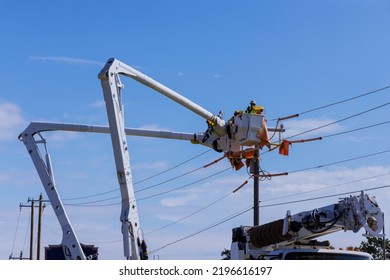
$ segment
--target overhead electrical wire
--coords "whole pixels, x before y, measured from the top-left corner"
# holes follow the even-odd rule
[[[390,172],[374,176],[372,176],[360,179],[342,183],[321,188],[309,191],[297,193],[292,195],[277,197],[261,201],[262,203],[270,201],[275,200],[286,198],[299,195],[310,193],[323,190],[332,188],[337,187],[348,184],[360,182],[384,176],[390,175]],[[194,215],[224,199],[225,198],[234,193],[235,192],[229,192],[229,193],[225,195],[220,198],[196,211],[168,224],[157,229],[147,233],[145,235],[153,233],[169,227]]]
[[[330,195],[325,195],[320,197],[310,198],[304,199],[278,203],[265,205],[259,206],[263,208],[270,207],[279,206],[284,205],[298,203],[309,201],[322,199],[339,196],[342,195],[346,195],[354,193],[359,193],[362,191],[369,191],[382,189],[389,188],[390,186],[390,185],[385,185],[377,187],[376,187],[359,190],[352,191],[341,193]]]
[[[326,108],[337,105],[353,100],[380,92],[390,88],[390,85],[368,92],[353,97],[338,101],[325,105],[321,106],[311,109],[304,111],[299,113],[299,115],[307,114],[308,113]]]
[[[350,98],[329,104],[299,113],[300,115],[326,108],[359,98],[365,96],[384,90],[390,88],[390,86],[388,86],[372,91]],[[348,117],[342,119],[319,127],[314,129],[309,130],[302,133],[297,134],[290,137],[289,138],[295,137],[312,131],[320,129],[324,127],[328,126],[359,116],[372,111],[386,106],[390,104],[390,102],[378,106],[370,109]],[[353,160],[375,155],[388,152],[390,150],[386,150],[381,152],[346,160],[331,163],[324,165],[314,167],[310,168],[311,169],[318,168]],[[324,138],[334,136],[365,129],[389,123],[389,121],[377,124],[347,131],[341,133],[337,133],[324,136]],[[176,241],[170,243],[151,252],[156,252],[171,245],[191,237],[204,231],[202,230],[198,232],[185,237]],[[238,214],[241,215],[253,208],[249,208]],[[206,230],[221,224],[219,223],[207,228]],[[291,172],[305,171],[309,169],[302,169],[303,170],[296,170]],[[388,185],[384,187],[389,187]]]
[[[193,216],[202,211],[216,204],[234,193],[230,192],[225,195],[212,202],[193,212],[177,220],[166,225],[156,229],[149,232],[145,233],[145,235],[151,234],[174,225],[188,218]]]
[[[372,176],[356,180],[346,182],[333,185],[321,188],[317,188],[313,190],[301,192],[289,195],[281,196],[260,201],[262,202],[266,202],[280,199],[287,198],[295,196],[300,195],[311,193],[319,191],[323,191],[323,190],[341,186],[353,183],[356,183],[368,180],[374,179],[379,177],[386,176],[390,175],[390,171],[386,173],[381,174],[374,176]]]
[[[341,163],[348,162],[365,158],[378,155],[383,154],[390,152],[390,149],[382,151],[356,157],[337,161],[320,165],[304,168],[288,171],[287,174],[295,173],[305,171],[336,165]],[[185,188],[192,185],[205,180],[212,177],[227,171],[231,169],[230,167],[213,174],[212,174],[201,179],[195,181],[173,189],[168,190],[155,194],[142,198],[136,200],[140,201],[158,196],[175,191],[181,189]],[[120,198],[120,196],[116,196],[110,198],[99,200],[81,203],[73,204],[64,204],[70,206],[81,206],[94,207],[109,206],[121,204],[119,202],[110,204],[100,205],[90,205],[95,204],[101,202]]]
[[[200,182],[215,176],[225,172],[232,169],[229,167],[216,173],[214,173],[201,179],[195,181],[184,185],[176,188],[165,191],[155,194],[145,197],[137,199],[139,201],[151,198],[158,196],[175,191],[185,188]]]
[[[140,183],[168,172],[181,166],[207,153],[213,149],[210,149],[197,155],[176,165],[165,170],[148,177],[140,180],[133,183],[133,185],[136,185]],[[111,190],[95,194],[85,196],[70,198],[66,198],[62,199],[65,201],[70,200],[80,200],[99,196],[119,191],[119,190],[120,189],[116,188]],[[200,167],[181,175],[177,176],[173,178],[160,183],[161,184],[171,181],[189,174],[193,173],[202,169],[204,167]],[[152,188],[158,185],[159,184],[155,184],[155,185],[147,187],[143,189],[137,190],[134,192],[140,192],[144,190]]]
[[[320,126],[288,137],[288,139],[329,126],[358,116],[372,111],[381,108],[390,104],[390,102],[378,106],[342,119]],[[141,180],[134,183],[134,185],[148,180],[170,171],[182,165],[207,153],[213,149],[208,149],[210,150],[205,151],[168,169]],[[389,86],[383,88],[372,91],[355,97],[350,98],[337,102],[332,103],[327,105],[303,112],[304,113],[310,112],[342,103],[365,96],[371,94],[390,88]],[[202,167],[172,178],[160,183],[155,184],[151,186],[135,191],[136,192],[140,192],[160,185],[174,180],[181,177],[197,171],[202,169]],[[114,192],[118,191],[120,189],[116,188],[112,190],[91,195],[73,198],[64,198],[63,201],[70,200],[80,200],[103,195]],[[330,137],[338,135],[365,129],[381,125],[390,123],[390,121],[384,122],[360,128],[347,131],[324,136],[322,138]]]
[[[228,217],[202,229],[196,232],[176,240],[168,243],[156,249],[150,251],[149,253],[153,254],[154,253],[159,251],[167,247],[175,244],[197,235],[209,230],[222,224],[246,213],[253,209],[253,207],[249,207]],[[312,200],[317,200],[322,199],[344,195],[361,192],[362,190],[356,190],[357,191],[353,191],[324,196],[312,198],[297,201],[293,201],[282,203],[273,204],[262,206],[258,206],[261,208],[278,206],[282,205],[295,203],[306,202]],[[375,190],[389,188],[390,186],[390,185],[385,185],[383,186],[366,189],[363,190],[364,191],[371,190]]]
[[[220,221],[217,223],[202,229],[192,234],[186,236],[182,238],[176,240],[158,248],[149,252],[149,254],[152,254],[165,248],[172,245],[185,240],[189,238],[197,235],[213,228],[222,224],[243,214],[251,210],[253,208],[251,208],[244,211],[229,217],[225,219]]]
[[[335,105],[355,99],[377,92],[385,89],[390,88],[390,86],[380,89],[364,94],[337,102],[333,103],[323,106],[310,110],[305,111],[300,113],[301,114],[309,113],[310,112]],[[390,104],[390,102],[376,107],[354,115],[326,125],[304,132],[307,133],[339,122],[361,115],[388,105]],[[389,121],[365,127],[344,132],[328,135],[327,135],[322,138],[330,137],[351,132],[372,127],[381,125],[389,123]],[[363,156],[361,157],[355,158],[343,161],[336,162],[329,164],[319,166],[310,168],[311,169],[323,167],[343,162],[362,158],[367,156]],[[136,183],[145,181],[164,173],[165,173],[179,166],[178,164],[177,166],[171,168],[167,170],[154,175],[150,177],[144,179]],[[156,184],[145,189],[139,190],[142,191],[151,188],[160,184]],[[203,208],[188,216],[188,217],[200,212]],[[308,169],[304,169],[302,170],[296,170],[291,172],[304,171]],[[389,151],[383,151],[375,154],[367,155],[369,156]],[[290,137],[295,137],[304,133],[301,133]],[[183,163],[190,161],[190,159]],[[215,203],[211,203],[210,206],[214,204]],[[185,219],[187,217],[185,217],[180,220]],[[209,151],[208,149],[205,153]],[[167,181],[175,180],[173,179]],[[164,228],[170,225],[163,227]],[[177,189],[171,190],[173,191]],[[163,194],[167,192],[161,193]],[[147,197],[143,199],[147,199]],[[155,196],[150,196],[153,197]]]
[[[13,254],[14,248],[15,246],[16,238],[19,226],[21,213],[21,206],[19,209],[18,220],[17,218],[17,223],[16,227],[13,241],[11,251],[11,257]]]
[[[290,195],[277,197],[269,199],[263,200],[261,201],[262,203],[270,201],[275,200],[286,198],[299,195],[306,194],[314,192],[332,188],[337,187],[348,184],[360,182],[384,176],[390,175],[390,171],[386,173],[381,174],[374,176],[372,176],[360,179],[328,186],[323,188],[319,188],[314,190],[302,192]],[[213,205],[232,194],[233,194],[233,192],[229,192],[229,193],[220,198],[219,198],[215,201],[188,215],[173,222],[150,232],[146,233],[147,234],[151,234],[155,232],[166,228],[186,219],[192,216]]]
[[[169,168],[165,170],[148,177],[140,180],[134,183],[134,184],[138,184],[156,177],[160,175],[164,174],[185,164],[213,150],[214,149],[209,149],[197,155],[176,165]]]
[[[227,168],[222,170],[205,177],[192,182],[176,188],[160,192],[146,197],[136,199],[138,200],[136,201],[140,201],[148,199],[168,193],[183,189],[190,186],[210,178],[216,176],[229,170],[231,170],[231,166]],[[91,207],[95,207],[108,206],[117,205],[121,204],[121,202],[109,204],[101,205],[89,205],[101,202],[120,198],[122,196],[116,196],[114,197],[92,201],[80,203],[67,203],[63,205],[70,206],[79,206],[84,207],[82,206]]]
[[[341,119],[336,121],[331,122],[306,131],[299,133],[296,134],[292,136],[287,137],[287,139],[293,138],[310,132],[326,127],[336,124],[355,117],[360,116],[367,113],[381,108],[386,106],[390,105],[390,102],[387,102],[387,103],[374,107],[364,111],[358,113]]]
[[[321,165],[305,168],[289,171],[288,172],[289,174],[299,172],[310,170],[314,169],[321,168],[338,164],[346,162],[352,161],[369,157],[373,156],[390,152],[390,148],[389,150],[386,150],[378,152],[365,155],[352,158],[338,161],[333,162]]]
[[[386,122],[377,123],[375,124],[362,127],[350,130],[336,133],[327,135],[321,137],[322,139],[325,138],[337,136],[344,134],[358,131],[374,127],[382,125],[389,124],[390,122],[390,121],[384,121]]]

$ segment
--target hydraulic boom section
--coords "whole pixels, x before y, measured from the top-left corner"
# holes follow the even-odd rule
[[[257,144],[261,144],[268,141],[268,131],[279,132],[284,132],[284,129],[272,128],[268,129],[265,124],[266,122],[261,106],[254,106],[255,101],[251,101],[251,110],[245,112],[240,110],[235,112],[233,116],[226,122],[222,117],[223,113],[222,111],[215,115],[197,104],[162,84],[120,61],[114,58],[110,58],[100,72],[98,76],[102,83],[103,89],[107,104],[111,109],[106,108],[112,111],[111,101],[106,99],[113,99],[118,112],[122,112],[121,93],[123,86],[119,76],[122,75],[133,79],[160,93],[169,98],[200,116],[206,120],[208,127],[200,139],[194,136],[193,143],[198,143],[210,147],[219,152],[238,152],[241,146],[252,146]]]
[[[338,231],[352,231],[356,233],[363,227],[366,232],[363,236],[371,236],[380,237],[384,236],[384,214],[379,207],[374,197],[362,192],[359,196],[352,196],[344,198],[337,203],[309,211],[305,211],[292,215],[288,211],[286,217],[263,225],[252,227],[240,227],[233,229],[232,256],[235,258],[256,258],[265,252],[271,252],[277,249],[289,247],[295,248],[316,243],[315,238]]]
[[[70,260],[82,260],[86,259],[80,243],[71,224],[59,194],[55,181],[50,156],[48,152],[47,143],[41,134],[37,132],[35,123],[31,123],[19,137],[19,140],[23,141],[34,164],[54,211],[61,226],[62,232],[62,242],[61,242],[65,259]],[[38,144],[44,145],[44,149],[46,154],[43,159]]]

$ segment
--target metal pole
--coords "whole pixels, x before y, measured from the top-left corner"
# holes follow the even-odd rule
[[[254,184],[253,189],[254,187],[253,193],[254,191],[253,210],[253,225],[258,227],[259,223],[259,168],[260,170],[259,161],[259,149],[258,145],[255,145],[255,150],[253,162],[253,166]]]
[[[40,256],[41,240],[41,233],[42,217],[43,201],[43,197],[41,192],[39,199],[39,208],[38,225],[38,235],[37,240],[38,238],[37,245],[37,260],[40,260]]]
[[[31,217],[30,234],[30,260],[33,260],[33,243],[34,225],[34,199],[31,199]]]

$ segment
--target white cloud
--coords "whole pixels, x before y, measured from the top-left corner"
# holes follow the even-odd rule
[[[26,122],[23,118],[21,113],[21,109],[17,104],[5,102],[0,104],[0,141],[14,140],[17,139],[18,134],[23,130],[23,126],[25,126]]]
[[[95,108],[105,108],[105,101],[103,100],[98,100],[100,101],[93,102],[88,104],[88,107]]]
[[[162,206],[170,207],[183,206],[187,204],[188,202],[193,200],[196,199],[197,196],[194,194],[189,194],[187,195],[178,197],[174,197],[163,199],[160,202]]]
[[[76,64],[91,65],[95,65],[102,66],[105,64],[104,63],[96,61],[84,59],[68,57],[58,56],[30,56],[29,58],[32,60],[37,60],[45,62],[53,62],[71,64]]]
[[[155,170],[153,171],[160,170],[164,170],[168,168],[169,168],[170,165],[168,161],[153,161],[155,162],[141,163],[136,163],[132,165],[132,169],[137,170]]]

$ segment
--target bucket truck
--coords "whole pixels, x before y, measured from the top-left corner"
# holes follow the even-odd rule
[[[62,245],[65,259],[89,259],[91,256],[85,256],[77,236],[68,216],[59,194],[56,184],[50,156],[48,152],[47,141],[43,136],[43,132],[56,130],[101,133],[109,133],[111,137],[118,180],[122,203],[120,216],[124,255],[126,259],[148,259],[147,246],[142,234],[133,187],[130,160],[126,135],[133,135],[186,140],[212,148],[218,152],[223,152],[227,155],[240,154],[242,148],[257,145],[261,147],[269,144],[268,131],[283,133],[284,129],[266,127],[265,117],[262,113],[263,108],[251,102],[251,107],[246,111],[237,111],[227,122],[222,118],[223,112],[215,115],[183,96],[140,72],[112,57],[107,62],[98,75],[102,86],[107,112],[109,127],[75,124],[47,123],[33,122],[19,135],[19,140],[23,141],[34,164],[55,214],[62,228]],[[202,133],[188,133],[130,129],[125,127],[122,97],[123,84],[121,83],[120,76],[129,77],[153,89],[192,111],[205,119],[207,123],[207,130]],[[39,145],[44,145],[44,151],[39,150]],[[44,158],[42,152],[46,153]]]
[[[384,237],[384,215],[373,196],[362,193],[357,196],[352,196],[341,199],[338,203],[307,211],[305,211],[292,215],[289,210],[284,218],[258,226],[240,226],[232,230],[231,259],[239,260],[252,259],[370,259],[370,255],[362,252],[333,250],[329,249],[330,243],[327,241],[318,242],[315,238],[335,232],[340,231],[352,231],[356,233],[363,228],[366,230],[364,236]]]

